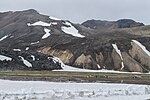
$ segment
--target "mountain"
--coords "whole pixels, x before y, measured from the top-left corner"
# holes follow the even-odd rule
[[[33,9],[23,11],[9,12],[0,13],[0,69],[3,70],[45,70],[62,69],[62,66],[58,59],[59,58],[64,64],[80,68],[98,70],[105,69],[110,70],[114,70],[132,72],[149,72],[150,68],[150,45],[149,47],[150,40],[149,33],[150,27],[136,21],[125,19],[112,22],[107,21],[103,22],[99,21],[94,23],[101,23],[96,25],[97,29],[92,26],[95,24],[90,24],[91,22],[87,21],[81,24],[76,24],[66,20],[63,20],[38,13],[37,11]],[[141,34],[135,34],[139,32]]]
[[[144,24],[143,23],[135,22],[134,20],[128,19],[119,19],[121,20],[113,21],[108,21],[94,20],[89,20],[82,23],[82,25],[85,25],[83,26],[88,27],[92,29],[101,30],[99,31],[104,30],[110,30],[120,28],[129,28],[133,27],[144,26]]]

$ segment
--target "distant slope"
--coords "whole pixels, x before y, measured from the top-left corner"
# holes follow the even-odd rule
[[[135,22],[134,20],[128,19],[119,19],[121,20],[113,21],[108,21],[94,20],[88,20],[82,23],[83,26],[88,27],[92,29],[101,30],[109,30],[119,28],[129,28],[133,27],[144,26],[144,24],[143,23]]]

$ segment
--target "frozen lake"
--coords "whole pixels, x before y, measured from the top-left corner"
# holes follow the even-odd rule
[[[142,85],[126,84],[120,84],[100,83],[60,83],[52,82],[32,81],[14,81],[4,80],[0,80],[0,100],[24,100],[143,100],[150,99],[150,86],[146,85]]]

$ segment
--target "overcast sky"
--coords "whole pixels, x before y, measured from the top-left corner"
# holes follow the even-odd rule
[[[80,23],[86,20],[91,19],[110,20],[117,20],[123,18],[128,18],[133,19],[137,21],[143,22],[146,24],[150,24],[150,0],[0,0],[0,10],[1,12],[6,11],[23,10],[32,8],[38,10],[40,13],[45,14],[63,19],[67,19],[74,22]]]

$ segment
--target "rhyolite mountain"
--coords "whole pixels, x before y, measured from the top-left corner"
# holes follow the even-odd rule
[[[122,71],[133,72],[149,72],[150,68],[150,26],[146,25],[142,23],[136,22],[130,19],[121,19],[117,21],[110,21],[90,20],[85,22],[81,24],[76,24],[69,21],[55,18],[40,14],[36,10],[30,9],[30,10],[11,12],[6,12],[0,13],[0,70],[47,70],[62,69],[61,65],[55,57],[58,57],[64,64],[79,68],[98,70],[102,70],[102,69]]]

